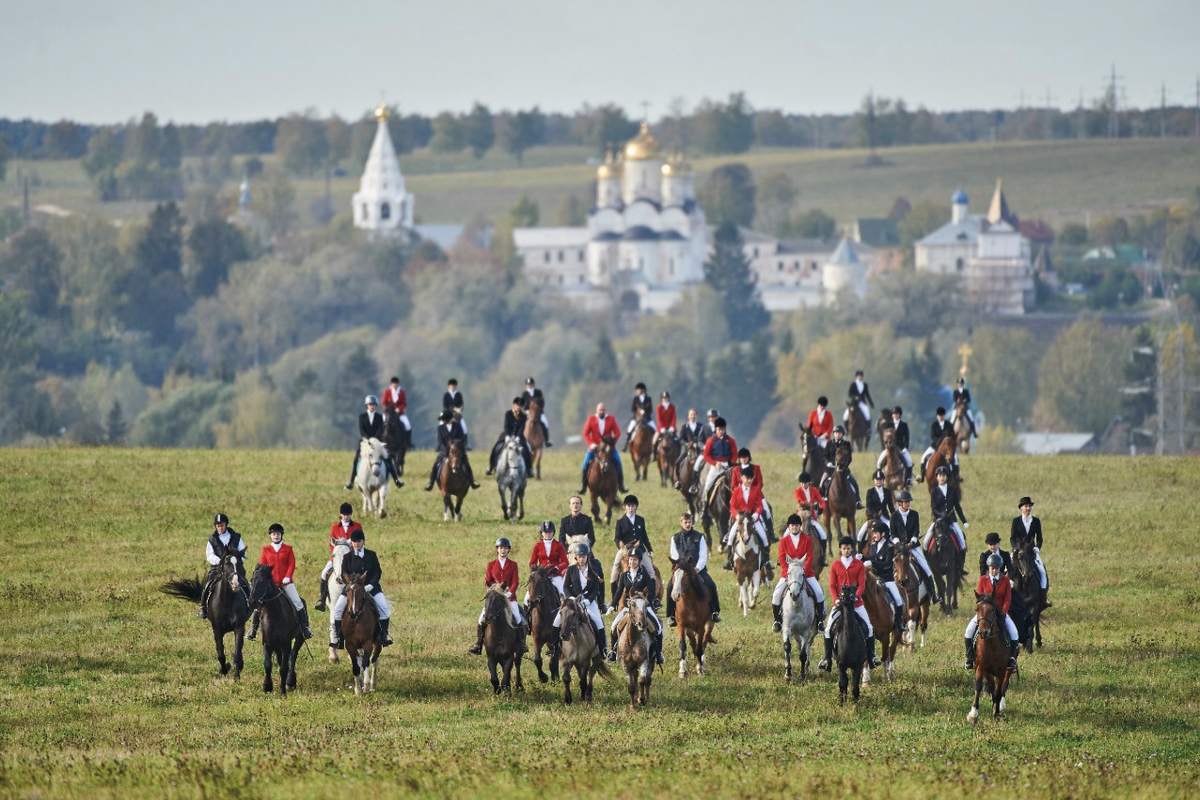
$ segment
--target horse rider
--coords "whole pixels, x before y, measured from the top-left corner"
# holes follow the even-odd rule
[[[543,567],[548,571],[550,580],[561,597],[563,592],[563,581],[568,565],[567,553],[563,544],[555,539],[555,524],[550,520],[546,520],[541,523],[540,528],[541,540],[532,547],[528,565],[531,569],[535,567]],[[524,601],[527,608],[529,603],[529,594],[527,589]]]
[[[848,389],[848,400],[852,403],[857,403],[859,409],[867,423],[871,422],[870,407],[874,406],[873,398],[871,397],[868,385],[864,380],[864,371],[860,369],[855,371],[855,376]],[[850,422],[850,407],[843,412],[843,422]]]
[[[583,501],[579,495],[573,495],[568,499],[569,513],[560,520],[558,539],[565,549],[574,537],[585,536],[591,552],[591,557],[594,569],[599,574],[603,574],[602,567],[595,555],[594,550],[596,540],[592,518],[587,514],[582,513]]]
[[[758,488],[761,492],[765,492],[763,477],[761,468],[757,465],[752,463],[752,458],[751,451],[747,448],[743,447],[738,450],[738,462],[741,467],[750,467],[754,472],[754,476],[753,485]],[[763,499],[764,513],[764,520],[770,523],[768,527],[768,539],[772,542],[776,540],[771,537],[770,530],[774,523],[773,510],[764,495]]]
[[[656,430],[654,419],[652,402],[647,392],[647,386],[640,381],[635,388],[635,394],[631,404],[631,419],[627,426],[626,439],[623,449],[628,452],[630,441],[637,425],[639,410],[642,414],[642,419],[652,430]]]
[[[343,574],[357,575],[363,573],[367,575],[365,589],[374,602],[378,615],[378,626],[373,639],[382,647],[390,646],[393,642],[388,633],[390,621],[390,605],[381,588],[381,568],[376,553],[365,548],[365,532],[359,527],[351,533],[351,550],[344,558],[342,564]],[[334,604],[332,617],[337,635],[336,649],[344,648],[344,638],[340,624],[348,604],[348,597],[343,593]]]
[[[624,514],[617,520],[614,529],[614,540],[616,551],[610,572],[612,596],[616,594],[616,582],[620,572],[624,565],[622,551],[625,546],[632,544],[643,549],[642,562],[647,571],[653,574],[654,569],[652,561],[653,548],[648,535],[644,518],[636,513],[639,505],[639,500],[634,494],[628,494],[623,501]]]
[[[959,377],[956,382],[956,387],[953,391],[953,399],[955,406],[950,415],[950,420],[951,426],[956,421],[957,407],[960,402],[965,403],[966,413],[967,420],[969,424],[972,437],[978,438],[977,430],[970,407],[972,400],[969,388],[966,386],[964,377]]]
[[[358,466],[360,461],[361,441],[367,439],[376,439],[384,442],[385,426],[384,415],[378,411],[378,400],[375,395],[368,395],[364,400],[366,409],[359,417],[358,423],[360,438],[360,445],[355,448],[350,477],[344,488],[348,490],[353,488]],[[390,476],[398,489],[405,485],[400,479],[390,459],[384,458],[385,476]]]
[[[681,566],[691,566],[705,585],[710,599],[711,618],[713,622],[721,623],[719,595],[714,581],[707,571],[708,553],[707,541],[703,533],[693,528],[693,515],[685,510],[680,516],[680,530],[673,535],[670,541],[670,557],[673,562]],[[675,602],[672,591],[667,590],[667,613],[669,627],[676,627]]]
[[[882,470],[878,469],[872,475],[873,487],[866,492],[866,519],[857,534],[857,539],[860,543],[866,540],[870,525],[877,520],[882,522],[886,528],[890,527],[890,520],[896,509],[892,490],[883,485],[884,477]]]
[[[411,450],[413,446],[412,439],[412,426],[406,413],[407,403],[406,391],[401,387],[400,377],[392,376],[389,387],[384,390],[382,397],[382,403],[385,413],[389,410],[394,411],[405,430],[406,444],[406,449]]]
[[[693,441],[697,441],[698,449],[702,451],[703,447],[710,435],[707,425],[699,422],[697,410],[693,408],[688,410],[686,423],[678,429],[681,447],[679,456],[676,465],[676,476],[682,472],[684,463],[687,457],[687,447]],[[680,482],[676,480],[674,489],[679,490],[681,486]]]
[[[774,632],[779,633],[782,629],[782,604],[787,582],[789,566],[789,559],[804,559],[804,577],[814,599],[816,610],[815,618],[819,620],[825,617],[825,601],[822,589],[815,576],[812,564],[814,557],[811,538],[802,533],[803,519],[797,514],[791,514],[787,521],[787,531],[780,541],[778,559],[780,566],[780,575],[772,595],[772,607],[774,618]]]
[[[846,477],[855,497],[855,509],[863,510],[858,484],[849,466],[852,461],[853,450],[850,441],[845,438],[846,429],[841,425],[837,425],[833,431],[832,437],[826,450],[826,469],[820,485],[821,494],[827,499],[829,490],[836,469],[838,453],[845,452]]]
[[[676,430],[676,409],[672,402],[669,391],[662,391],[660,398],[660,404],[655,407],[655,426],[656,432],[651,446],[656,447],[660,438],[665,435],[675,436]]]
[[[207,602],[215,585],[215,581],[220,575],[219,568],[223,554],[236,554],[236,570],[241,589],[248,599],[248,586],[245,573],[244,563],[246,551],[245,543],[237,532],[229,527],[228,517],[222,513],[217,513],[214,517],[214,532],[209,536],[206,547],[206,559],[210,566],[200,601],[198,615],[199,619],[207,619]]]
[[[918,567],[917,574],[924,585],[932,603],[936,604],[941,602],[941,598],[936,589],[931,570],[920,545],[920,526],[919,513],[911,508],[912,496],[908,490],[902,490],[895,497],[896,509],[889,523],[889,530],[893,544],[907,550],[913,563]]]
[[[905,605],[895,582],[894,571],[894,547],[889,537],[887,524],[877,520],[872,524],[871,541],[864,559],[864,566],[872,569],[886,589],[887,599],[892,604],[895,627],[899,630],[903,630],[904,626],[902,618]]]
[[[602,445],[604,437],[611,438],[614,443],[620,438],[620,431],[615,419],[606,414],[606,405],[602,402],[597,404],[596,413],[587,418],[582,433],[584,441],[588,448],[584,458],[582,468],[581,487],[577,493],[581,495],[587,491],[587,473],[596,451]],[[624,494],[628,492],[623,479],[623,468],[618,447],[613,447],[612,452],[618,471],[618,491]]]
[[[462,429],[465,448],[467,445],[468,428],[462,415],[465,402],[463,395],[458,390],[458,382],[456,378],[450,378],[447,383],[447,388],[443,395],[442,402],[443,411],[449,411],[454,415]]]
[[[808,427],[810,432],[816,439],[818,445],[824,453],[834,429],[833,415],[827,410],[828,400],[826,396],[820,396],[817,401],[817,405],[810,413],[808,419]]]
[[[874,668],[881,665],[875,655],[875,639],[873,629],[862,600],[866,581],[865,568],[862,561],[853,556],[854,544],[852,537],[844,536],[839,540],[840,558],[832,563],[829,576],[830,596],[834,599],[824,626],[825,658],[818,664],[818,668],[829,672],[832,666],[833,645],[831,636],[834,620],[842,615],[840,596],[842,586],[856,585],[856,599],[854,611],[865,626],[870,667]],[[849,624],[851,620],[846,620],[843,624]]]
[[[902,418],[902,409],[899,405],[891,409],[891,425],[894,431],[893,436],[893,444],[897,448],[904,463],[904,484],[907,488],[912,485],[913,471],[913,462],[909,452],[910,442],[910,433],[908,425]],[[886,460],[887,451],[885,447],[881,452],[877,460],[877,467],[882,469]]]
[[[432,491],[444,461],[447,457],[452,442],[459,441],[463,443],[463,463],[472,489],[477,489],[481,487],[475,480],[466,449],[467,436],[461,425],[461,420],[457,420],[453,412],[444,409],[439,418],[439,425],[437,431],[437,454],[430,475],[430,480],[424,488],[425,491]]]
[[[950,520],[955,536],[956,547],[964,556],[967,550],[963,529],[955,518],[956,514],[963,526],[970,527],[961,506],[961,495],[958,487],[949,484],[950,469],[941,465],[936,472],[938,486],[931,492],[931,514],[935,520],[945,518]],[[926,549],[930,548],[934,525],[932,521],[923,540],[923,544]],[[963,576],[968,573],[964,569]]]
[[[1045,568],[1040,557],[1040,550],[1043,544],[1041,523],[1039,518],[1032,516],[1033,500],[1028,496],[1023,496],[1019,501],[1018,506],[1021,513],[1018,517],[1013,518],[1010,531],[1010,546],[1014,552],[1024,543],[1032,544],[1035,564],[1039,574],[1040,584],[1043,591],[1048,594],[1048,580]],[[1044,600],[1044,609],[1052,606],[1047,595]]]
[[[736,462],[737,444],[732,436],[727,435],[727,422],[722,416],[715,419],[715,434],[707,440],[704,450],[700,458],[708,465],[703,487],[699,500],[699,506],[702,511],[707,507],[708,497],[713,485],[726,470],[732,468]]]
[[[532,403],[535,399],[543,408],[539,421],[543,429],[545,447],[549,448],[554,446],[550,438],[547,416],[545,412],[546,404],[545,398],[541,390],[536,388],[535,379],[531,376],[526,378],[525,391],[522,397],[522,408],[528,415]]]
[[[593,626],[601,655],[605,660],[612,661],[607,644],[606,631],[601,614],[601,608],[604,604],[603,578],[592,569],[590,555],[590,548],[581,542],[571,546],[571,553],[575,563],[569,567],[564,583],[564,596],[576,598],[584,608]],[[561,628],[561,608],[553,623],[554,628]]]
[[[769,581],[772,571],[769,565],[770,544],[762,518],[764,513],[764,502],[761,489],[753,485],[754,473],[751,467],[743,466],[736,471],[741,483],[732,489],[729,504],[730,527],[724,539],[727,556],[727,562],[724,568],[732,570],[739,515],[744,512],[749,512],[752,516],[752,527],[761,544],[760,567],[766,567]]]
[[[654,576],[641,566],[643,551],[639,548],[635,548],[626,559],[626,569],[619,575],[612,600],[612,608],[621,607],[611,626],[611,636],[614,646],[610,651],[608,661],[616,661],[616,645],[618,641],[618,627],[629,611],[629,603],[633,593],[640,592],[649,600],[653,599],[655,585]],[[650,656],[654,663],[661,664],[665,662],[662,655],[663,627],[653,610],[652,603],[648,602],[644,610],[652,621],[653,627],[651,632],[653,640]]]
[[[946,418],[946,411],[944,407],[938,406],[935,413],[935,420],[931,423],[930,434],[930,444],[922,455],[919,472],[915,478],[917,482],[923,482],[926,466],[943,438],[954,435],[953,426]],[[957,447],[953,460],[953,468],[958,474],[958,464]],[[958,482],[962,482],[961,475]]]
[[[824,500],[815,486],[811,485],[811,477],[808,472],[804,471],[797,475],[798,486],[794,492],[797,515],[803,507],[810,510],[810,522],[817,532],[822,543],[826,542],[828,538],[827,533],[817,519],[823,512]]]
[[[300,624],[302,637],[306,640],[312,637],[306,604],[300,596],[294,582],[294,574],[296,565],[293,548],[283,543],[284,529],[280,523],[273,523],[268,530],[270,542],[263,547],[258,564],[269,564],[272,568],[272,578],[277,588],[287,597],[297,614]],[[255,611],[252,618],[252,626],[248,638],[254,641],[260,626],[260,613]]]
[[[993,554],[999,555],[1002,560],[1002,573],[1011,577],[1013,573],[1013,566],[1009,552],[1000,549],[1001,538],[998,532],[990,532],[985,539],[985,549],[981,552],[979,560],[979,576],[988,575],[987,559]],[[1028,620],[1029,616],[1027,607],[1020,591],[1013,591],[1012,596],[1010,615],[1015,622]]]
[[[1008,576],[1002,573],[1003,559],[997,554],[988,555],[988,574],[979,578],[975,593],[980,595],[991,594],[998,613],[1002,619],[996,622],[1002,623],[1009,638],[1010,656],[1007,667],[1014,670],[1017,665],[1017,657],[1020,645],[1018,630],[1009,614],[1012,601],[1012,585]],[[964,632],[966,656],[965,669],[975,670],[975,653],[974,640],[978,624],[978,616],[973,614]]]
[[[527,417],[522,407],[522,398],[518,396],[513,398],[511,409],[505,412],[502,430],[490,453],[489,464],[485,474],[489,476],[495,473],[497,461],[508,437],[516,437],[521,445],[521,451],[525,466],[526,474],[530,474],[532,470],[532,453],[524,434]]]
[[[489,589],[496,584],[502,585],[506,590],[514,625],[518,629],[519,649],[523,654],[527,649],[524,643],[526,628],[520,605],[516,602],[516,594],[519,584],[519,574],[516,562],[508,558],[511,548],[511,541],[505,537],[499,537],[495,543],[497,558],[489,562],[485,568],[484,585]],[[485,633],[484,617],[486,608],[480,614],[477,625],[477,642],[468,649],[468,653],[478,655],[482,653]]]
[[[716,434],[716,423],[721,418],[718,411],[715,407],[709,409],[707,413],[707,421],[701,428],[701,433],[697,438],[701,446],[699,455],[696,458],[694,464],[694,470],[698,476],[704,467],[705,461],[703,453],[707,444]],[[682,464],[683,454],[678,467],[682,470]],[[696,493],[695,486],[692,493]],[[676,489],[680,488],[677,484]],[[689,440],[685,439],[685,443]]]
[[[361,524],[352,519],[352,507],[350,503],[342,503],[339,509],[339,520],[331,525],[329,545],[330,555],[320,575],[319,584],[319,600],[314,606],[317,611],[326,611],[326,602],[329,598],[327,582],[334,568],[333,553],[336,543],[340,540],[348,543],[355,529],[362,530]]]

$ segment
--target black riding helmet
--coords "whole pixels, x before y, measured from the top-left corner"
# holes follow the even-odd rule
[[[269,526],[268,531],[269,535],[270,533],[279,532],[282,536],[284,533],[284,529],[282,525],[278,523],[274,523]]]
[[[365,542],[365,535],[364,531],[360,528],[355,528],[351,533],[350,537],[350,541],[353,542],[358,541]]]
[[[214,517],[213,524],[224,524],[228,525],[229,521],[228,517],[223,513],[217,513]]]

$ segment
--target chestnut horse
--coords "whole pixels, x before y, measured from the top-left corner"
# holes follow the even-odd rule
[[[606,506],[605,524],[611,523],[613,506],[617,503],[618,475],[613,453],[614,440],[610,437],[603,437],[601,445],[596,450],[588,469],[586,482],[591,498],[591,510],[594,521],[600,523],[599,501],[603,501]]]
[[[685,680],[688,676],[686,653],[689,642],[696,660],[696,671],[698,675],[705,675],[706,664],[705,653],[708,645],[717,643],[712,636],[714,624],[706,585],[694,567],[683,565],[672,559],[672,596],[675,602],[679,649],[679,677]]]
[[[520,629],[514,625],[507,589],[504,584],[496,583],[489,587],[484,599],[484,646],[487,656],[490,679],[494,694],[498,695],[502,691],[511,694],[511,680],[514,667],[516,672],[516,687],[519,692],[524,692],[521,676],[521,648],[524,638]],[[502,667],[503,679],[498,676],[497,666]]]
[[[967,416],[968,404],[960,399],[955,405],[955,419],[953,429],[957,448],[962,450],[964,453],[969,454],[971,441],[971,426]]]
[[[951,472],[948,482],[959,486],[961,499],[961,484],[958,480],[953,464],[955,455],[956,445],[954,436],[947,435],[940,440],[926,465],[924,475],[926,486],[931,496],[938,484],[936,478],[936,470],[942,466],[946,466]]]
[[[684,451],[682,466],[679,470],[676,481],[679,486],[679,491],[687,504],[690,512],[695,515],[697,507],[698,493],[702,490],[703,486],[700,482],[699,472],[695,469],[695,461],[701,456],[702,448],[697,438],[688,441]],[[711,536],[706,533],[709,548],[711,549]]]
[[[908,647],[910,651],[915,649],[916,630],[920,630],[920,647],[925,647],[925,636],[929,621],[931,600],[912,563],[908,545],[899,545],[893,560],[893,567],[896,585],[905,601],[905,632],[901,639],[901,643]]]
[[[465,455],[461,440],[450,441],[449,448],[438,475],[438,486],[442,496],[444,508],[444,521],[462,521],[461,509],[463,502],[471,487],[465,466]]]
[[[560,596],[553,582],[548,567],[535,566],[530,568],[527,584],[529,600],[529,620],[530,630],[533,640],[534,663],[541,683],[559,679],[557,652],[559,644],[559,630],[552,625],[560,603]],[[549,679],[543,669],[542,648],[547,647],[550,673]]]
[[[887,597],[888,592],[874,572],[868,569],[863,597],[863,601],[881,650],[881,661],[885,676],[890,681],[894,679],[894,661],[900,638],[900,631],[897,625],[897,618]],[[870,685],[870,670],[869,663],[864,664],[863,685]]]
[[[543,402],[536,398],[530,400],[528,413],[524,428],[524,436],[532,456],[531,462],[534,476],[537,480],[541,480],[540,468],[545,442],[544,432],[541,423],[541,417],[543,413]]]
[[[382,648],[376,637],[378,614],[375,604],[366,590],[367,572],[356,575],[344,573],[342,577],[347,601],[341,625],[347,656],[352,666],[356,697],[375,690],[377,664]]]
[[[883,469],[885,487],[895,492],[905,488],[905,465],[899,450],[894,444],[894,428],[885,429],[881,437],[885,454]]]
[[[664,487],[673,486],[676,479],[676,465],[679,459],[681,446],[677,437],[672,434],[661,434],[658,440],[655,455],[657,464],[660,474],[660,485]]]
[[[830,482],[824,513],[824,527],[831,541],[839,541],[842,535],[842,520],[849,520],[848,536],[856,533],[856,502],[853,490],[849,481],[849,466],[846,462],[845,449],[837,451],[833,477]]]
[[[653,460],[653,445],[654,431],[647,421],[644,409],[639,407],[637,412],[635,428],[628,441],[628,448],[631,458],[634,480],[643,481],[648,479],[648,469]]]
[[[652,564],[651,576],[654,584],[653,594],[649,598],[655,607],[661,606],[664,589],[660,571],[656,564]],[[618,568],[611,577],[610,583],[615,581],[627,564],[628,557],[638,546],[636,542],[631,542],[623,546]],[[641,564],[645,569],[646,561],[643,557]],[[616,610],[620,610],[619,605]]]
[[[994,719],[1003,718],[1005,707],[1005,696],[1012,671],[1008,668],[1009,648],[1004,644],[999,614],[991,594],[976,594],[977,602],[976,608],[977,634],[975,645],[975,695],[967,720],[975,725],[979,716],[979,701],[985,680],[992,698]]]
[[[739,587],[739,606],[743,611],[743,617],[748,616],[749,610],[756,606],[758,595],[764,579],[766,555],[763,551],[757,534],[754,529],[754,524],[751,512],[743,511],[738,514],[733,548],[734,558],[734,571]]]

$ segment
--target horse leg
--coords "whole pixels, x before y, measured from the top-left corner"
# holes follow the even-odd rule
[[[524,505],[525,493],[524,487],[519,491],[518,500],[519,507],[518,518],[519,520],[523,520],[525,515]]]
[[[846,699],[849,685],[849,672],[847,668],[839,664],[838,668],[839,674],[839,703],[843,705]]]
[[[264,654],[264,678],[261,690],[265,693],[271,693],[273,689],[272,674],[272,662],[276,655],[273,649],[264,644],[263,652]],[[266,631],[264,632],[263,639],[267,639]],[[281,682],[285,676],[281,674]]]
[[[853,671],[853,688],[852,695],[854,704],[859,701],[862,682],[863,670],[862,665],[858,665]]]
[[[347,644],[347,656],[352,668],[355,695],[361,697],[363,692],[361,673],[361,667],[359,657],[359,651],[356,647],[352,650],[349,644]]]
[[[494,695],[498,695],[500,692],[500,683],[497,671],[497,661],[494,656],[489,653],[488,658],[488,666],[490,677],[490,681],[493,688]]]
[[[756,569],[751,576],[750,608],[756,608],[757,600],[761,585],[761,573],[759,569]]]
[[[297,635],[290,649],[288,664],[288,676],[287,685],[288,689],[294,690],[297,685],[296,662],[297,657],[304,640],[300,635]]]
[[[233,665],[233,676],[235,680],[240,680],[240,674],[243,668],[244,623],[239,625],[234,629],[235,639],[235,643]]]
[[[224,676],[230,671],[231,665],[226,658],[224,644],[224,634],[218,631],[217,625],[213,624],[213,632],[217,656],[220,668],[220,674]]]
[[[443,513],[443,521],[450,521],[452,513],[452,509],[450,497],[448,494],[443,494],[443,504],[444,508]]]
[[[686,652],[687,642],[684,622],[680,618],[679,627],[679,638],[678,642],[679,650],[679,677],[685,680],[688,676],[688,672],[686,658]],[[682,618],[683,615],[677,605],[677,617]]]
[[[975,685],[975,694],[972,705],[967,717],[969,722],[974,725],[977,722],[979,714],[978,712],[979,700],[982,693],[983,685],[983,678],[981,673],[977,667]]]
[[[785,680],[790,681],[792,677],[791,651],[792,647],[790,631],[785,631],[783,637],[783,645],[785,660]]]
[[[542,648],[542,642],[535,640],[534,654],[534,663],[538,673],[539,682],[544,683],[548,683],[548,678],[543,669]]]
[[[503,672],[503,678],[501,684],[501,690],[505,693],[511,695],[512,677],[513,655],[509,654],[504,660],[502,664]]]
[[[564,689],[564,704],[571,705],[573,701],[571,690],[571,665],[569,662],[564,665],[562,672],[562,677]]]
[[[498,491],[500,499],[503,516],[504,521],[509,521],[509,513],[506,494],[504,488],[498,485]]]
[[[454,511],[454,515],[455,521],[461,521],[462,517],[461,510],[463,502],[465,498],[465,493],[458,497],[455,506]]]

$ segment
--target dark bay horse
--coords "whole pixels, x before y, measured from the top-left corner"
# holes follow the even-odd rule
[[[897,626],[897,617],[887,597],[888,592],[874,572],[868,568],[863,597],[863,601],[881,650],[881,661],[885,676],[889,681],[894,679],[894,662],[900,639],[900,630]],[[863,685],[870,685],[870,665],[864,665]]]
[[[541,419],[544,409],[542,401],[535,397],[530,400],[528,414],[524,429],[524,435],[532,456],[532,464],[534,476],[537,480],[541,479],[540,469],[543,452],[545,448],[545,437],[541,423]]]
[[[899,450],[894,443],[894,428],[889,428],[882,434],[881,440],[886,454],[883,467],[885,487],[895,492],[905,488],[905,464]]]
[[[707,540],[710,544],[712,540],[711,528],[715,524],[718,535],[718,542],[722,541],[731,524],[730,515],[731,485],[731,469],[723,465],[719,467],[710,467],[710,469],[721,469],[721,473],[713,483],[704,501],[702,523],[703,530]]]
[[[617,468],[612,454],[614,443],[612,437],[604,437],[601,445],[596,450],[587,473],[587,485],[591,498],[591,511],[595,522],[600,522],[599,502],[603,501],[606,506],[605,524],[611,523],[613,506],[617,503],[618,479]]]
[[[961,556],[956,547],[951,516],[935,519],[927,557],[938,593],[943,597],[942,610],[949,617],[958,606],[958,594],[961,583]]]
[[[893,568],[895,581],[905,603],[904,615],[905,623],[905,633],[900,642],[912,651],[915,647],[916,632],[919,627],[921,636],[920,647],[925,647],[925,638],[930,612],[931,597],[925,592],[921,581],[912,564],[907,545],[899,545],[893,560]]]
[[[533,640],[534,663],[541,683],[559,679],[559,667],[557,658],[559,642],[559,629],[552,625],[560,604],[560,597],[558,591],[552,581],[549,568],[536,566],[530,568],[527,584],[529,599],[530,630]],[[549,678],[543,669],[542,648],[547,647],[550,673]]]
[[[833,623],[834,629],[831,633],[838,667],[839,681],[839,701],[844,704],[852,677],[852,694],[854,702],[858,701],[860,694],[863,670],[870,654],[867,649],[865,632],[855,610],[857,599],[857,586],[850,584],[841,588],[840,603],[841,612],[838,619]]]
[[[400,415],[392,408],[388,408],[385,414],[385,421],[384,442],[398,477],[403,477],[408,438],[406,430],[400,420]]]
[[[802,433],[801,438],[801,469],[809,474],[814,484],[819,481],[824,471],[825,459],[825,449],[820,443],[817,438],[804,423],[800,423],[799,428]]]
[[[679,490],[688,506],[690,512],[695,515],[697,507],[698,493],[703,488],[699,481],[699,474],[695,467],[695,462],[699,457],[702,451],[697,439],[693,439],[689,440],[684,450],[683,463],[676,479],[679,485]],[[711,544],[711,535],[707,538]]]
[[[856,452],[865,452],[869,445],[872,432],[872,428],[870,423],[863,414],[858,402],[854,400],[847,400],[846,406],[848,411],[847,432]]]
[[[577,598],[564,598],[560,607],[560,647],[559,654],[564,691],[564,702],[569,705],[573,702],[571,690],[571,672],[573,668],[578,678],[580,699],[585,702],[591,702],[593,698],[594,676],[598,674],[606,678],[612,677],[603,658],[587,611]]]
[[[643,481],[648,479],[648,469],[653,460],[653,445],[654,431],[646,419],[644,409],[639,407],[636,418],[636,424],[628,442],[628,447],[631,459],[635,481]]]
[[[671,434],[661,434],[656,447],[655,456],[660,476],[660,486],[665,487],[673,486],[676,479],[676,465],[679,459],[681,446],[677,437]]]
[[[449,448],[438,475],[438,486],[443,499],[444,509],[444,521],[461,521],[462,517],[461,510],[463,502],[471,486],[465,466],[465,455],[461,440],[455,440],[450,443]]]
[[[1012,580],[1014,590],[1020,593],[1029,617],[1030,632],[1027,636],[1027,648],[1031,653],[1034,640],[1038,648],[1043,647],[1040,627],[1040,617],[1045,607],[1046,591],[1041,588],[1040,576],[1036,566],[1032,542],[1024,542],[1015,549],[1012,554],[1013,571]]]
[[[484,645],[488,660],[488,667],[494,694],[511,693],[512,675],[515,666],[516,676],[516,687],[519,692],[524,692],[520,669],[522,633],[513,623],[507,588],[502,584],[493,584],[487,591],[484,601],[484,623],[485,628]],[[498,676],[497,667],[502,668],[503,680]]]
[[[264,652],[264,670],[263,693],[273,692],[272,671],[273,659],[278,663],[280,694],[286,697],[288,689],[296,689],[295,661],[303,642],[298,616],[293,606],[281,589],[275,585],[272,575],[272,567],[268,564],[258,564],[251,578],[250,607],[258,613],[261,626],[260,634]]]
[[[231,665],[226,659],[224,641],[225,634],[232,632],[235,636],[235,645],[232,666],[234,680],[239,679],[243,666],[244,626],[251,613],[248,600],[237,571],[238,555],[223,552],[220,556],[219,571],[216,583],[207,600],[207,617],[212,627],[221,676],[230,673]],[[159,588],[162,593],[190,602],[200,603],[205,587],[197,577],[189,579],[178,579],[169,581]]]
[[[378,613],[374,601],[366,590],[367,572],[356,575],[346,573],[342,576],[347,602],[341,624],[347,656],[352,666],[356,696],[375,691],[377,664],[382,648],[376,636]]]
[[[672,559],[672,573],[671,592],[676,604],[679,656],[679,677],[685,680],[688,676],[686,655],[689,642],[696,660],[696,673],[702,676],[706,674],[706,662],[705,653],[708,645],[717,643],[712,635],[714,625],[707,588],[699,573],[690,565],[683,565]]]
[[[824,527],[831,542],[840,540],[842,533],[842,522],[847,519],[849,523],[848,535],[856,535],[856,500],[849,479],[849,466],[846,461],[844,448],[837,453],[833,476],[830,482],[824,513]]]
[[[976,616],[978,625],[975,646],[975,695],[967,720],[975,725],[979,715],[979,701],[985,680],[992,698],[994,719],[1003,718],[1005,707],[1005,696],[1012,671],[1008,668],[1009,652],[1003,641],[999,613],[990,594],[977,595]]]

